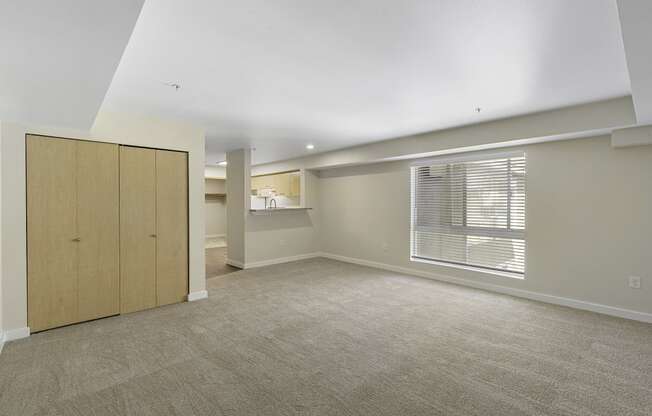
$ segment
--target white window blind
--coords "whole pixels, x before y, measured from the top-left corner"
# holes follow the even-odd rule
[[[525,198],[526,159],[524,153],[487,156],[483,159],[459,159],[439,162],[435,161],[425,165],[412,167],[412,208],[411,255],[413,259],[428,260],[470,266],[519,274],[525,274]]]

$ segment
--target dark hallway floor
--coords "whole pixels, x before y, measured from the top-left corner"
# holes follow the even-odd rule
[[[226,264],[227,247],[220,247],[218,248],[210,248],[206,249],[206,278],[209,278],[226,274],[240,270],[237,268]]]

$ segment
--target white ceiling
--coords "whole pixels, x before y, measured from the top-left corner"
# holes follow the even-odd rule
[[[172,117],[197,122],[207,127],[207,163],[224,160],[223,151],[246,146],[255,146],[254,164],[308,154],[304,144],[314,143],[318,152],[405,135],[630,94],[630,87],[615,0],[448,0],[444,1],[410,0],[196,0],[192,2],[173,0],[151,0],[146,3],[105,100],[103,108]],[[171,81],[182,85],[180,91],[162,84]]]
[[[113,0],[109,1],[63,0],[50,1],[34,0],[0,0],[0,120],[15,121],[45,125],[53,125],[86,129],[90,128],[100,107],[141,9],[144,0]]]

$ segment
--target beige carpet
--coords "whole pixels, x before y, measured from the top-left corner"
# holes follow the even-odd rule
[[[209,280],[210,299],[111,318],[37,334],[28,339],[7,344],[0,356],[0,414],[5,415],[384,415],[652,415],[652,326],[328,260],[317,259],[238,272]]]

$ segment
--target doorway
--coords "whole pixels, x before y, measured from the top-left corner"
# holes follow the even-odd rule
[[[239,270],[238,268],[226,264],[227,254],[226,231],[226,223],[227,219],[226,210],[226,189],[225,178],[205,177],[205,237],[206,278],[210,278],[224,275]]]

